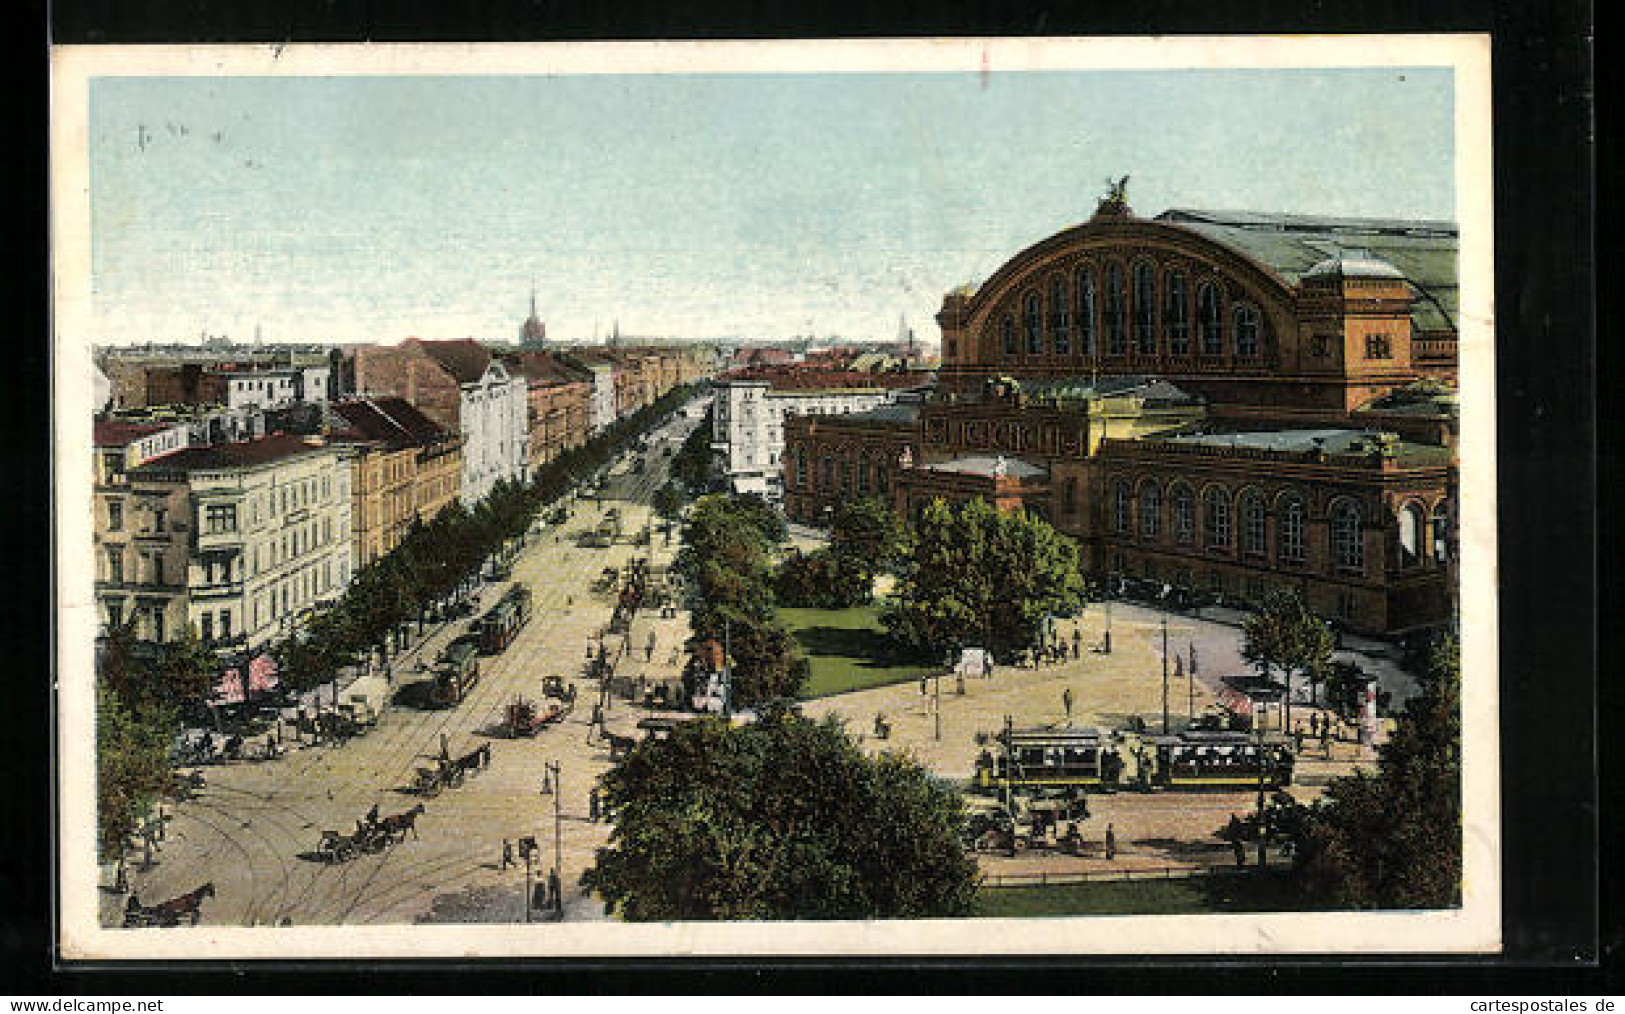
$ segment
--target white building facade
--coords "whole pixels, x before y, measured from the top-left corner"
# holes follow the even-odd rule
[[[805,389],[774,389],[768,381],[739,380],[714,383],[712,452],[714,467],[732,493],[755,493],[777,502],[783,495],[781,460],[784,452],[784,420],[787,415],[827,415],[863,412],[898,401],[897,390],[875,388]]]
[[[460,429],[463,440],[463,466],[461,500],[466,505],[475,504],[488,495],[497,482],[504,479],[523,481],[528,478],[528,384],[523,376],[510,374],[494,357],[478,381],[461,385],[459,412]]]
[[[613,366],[599,363],[587,366],[592,378],[592,392],[589,416],[589,433],[596,435],[615,421],[617,417],[617,404]]]

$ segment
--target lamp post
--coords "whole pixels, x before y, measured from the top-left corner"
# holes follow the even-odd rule
[[[1263,730],[1262,721],[1255,721],[1255,736],[1256,764],[1258,772],[1257,785],[1257,802],[1258,867],[1262,868],[1266,866],[1266,851],[1264,818],[1265,794],[1265,764]]]
[[[559,762],[548,762],[544,767],[550,770],[553,778],[555,810],[555,863],[554,870],[561,886],[555,901],[555,914],[562,919],[562,800],[563,792],[561,768]]]
[[[1169,673],[1168,630],[1166,613],[1161,617],[1162,658],[1162,733],[1167,736],[1170,731],[1169,700]]]

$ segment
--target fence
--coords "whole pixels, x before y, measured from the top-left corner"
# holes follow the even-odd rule
[[[1046,872],[1006,874],[983,874],[978,885],[984,888],[1043,887],[1090,883],[1155,880],[1185,880],[1208,876],[1226,876],[1258,869],[1252,863],[1250,853],[1248,865],[1240,869],[1230,865],[1140,867],[1101,871]],[[1285,861],[1273,848],[1270,853],[1271,863]]]

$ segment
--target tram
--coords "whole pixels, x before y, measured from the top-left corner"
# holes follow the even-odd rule
[[[1285,737],[1275,733],[1259,739],[1245,732],[1188,730],[1166,735],[1122,731],[1103,736],[1098,729],[1084,728],[1010,729],[1000,733],[978,759],[972,785],[983,792],[1010,789],[1029,792],[1071,788],[1093,791],[1139,790],[1154,791],[1246,790],[1260,786],[1274,790],[1291,784],[1294,757]]]
[[[532,606],[532,595],[530,589],[522,583],[515,583],[502,597],[475,625],[475,632],[478,639],[479,651],[485,655],[497,654],[505,650],[530,617]]]

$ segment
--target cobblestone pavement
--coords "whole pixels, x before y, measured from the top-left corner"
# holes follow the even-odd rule
[[[578,548],[571,536],[597,524],[602,506],[579,504],[560,539],[551,532],[531,539],[513,573],[533,589],[535,613],[505,653],[481,659],[481,679],[459,706],[438,712],[389,707],[374,729],[342,746],[302,747],[277,760],[204,767],[207,784],[194,800],[167,805],[173,814],[150,870],[137,857],[128,874],[132,890],[149,905],[213,881],[218,893],[203,904],[204,923],[230,925],[408,923],[448,911],[478,912],[489,919],[505,907],[520,919],[525,867],[502,868],[502,841],[534,835],[540,847],[538,874],[544,880],[555,852],[555,795],[541,793],[545,762],[562,765],[559,830],[568,918],[601,918],[601,906],[579,896],[578,879],[610,827],[587,819],[591,782],[610,765],[603,746],[588,740],[593,685],[581,676],[588,638],[607,622],[614,603],[589,589],[603,568],[652,552],[657,563],[668,562],[676,547],[636,548],[623,542],[607,550]],[[324,863],[313,855],[324,830],[349,833],[374,804],[385,815],[406,810],[422,801],[417,838],[341,863]],[[527,741],[488,736],[517,694],[539,701],[547,675],[560,675],[578,684],[580,706],[564,721]],[[420,765],[432,765],[444,734],[453,757],[489,743],[491,766],[437,796],[423,800],[404,791]],[[606,499],[621,507],[631,534],[649,521],[648,498],[666,475],[653,470],[647,475],[624,475],[611,482]],[[650,626],[657,627],[664,654],[640,665],[645,672],[663,667],[687,617],[665,621],[641,620],[631,639],[641,648]],[[415,658],[430,659],[466,625],[463,620],[431,633],[396,670],[406,672]],[[103,922],[118,925],[126,896],[103,892]],[[609,727],[636,722],[635,710],[619,703],[610,708]],[[682,422],[676,430],[678,441],[694,423]]]

